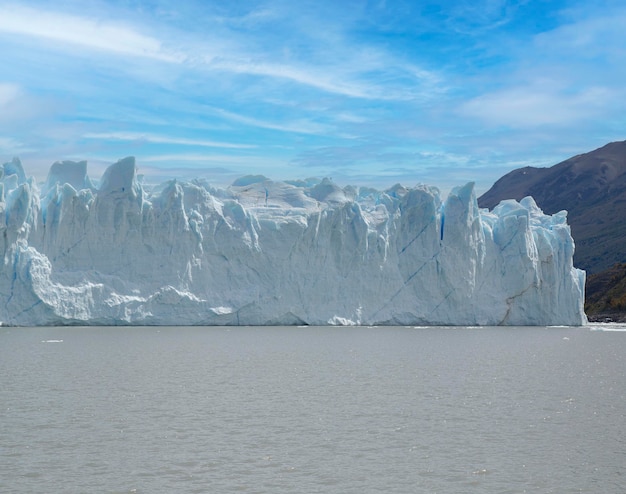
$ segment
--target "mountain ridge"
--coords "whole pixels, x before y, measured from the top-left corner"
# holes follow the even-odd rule
[[[526,167],[514,170],[500,178],[485,194],[478,198],[479,206],[491,209],[504,199],[519,199],[531,195],[546,214],[553,214],[561,210],[568,210],[568,219],[576,245],[574,264],[592,274],[602,272],[615,264],[626,260],[626,179],[626,140],[609,143],[593,151],[575,156],[553,166],[544,168]]]

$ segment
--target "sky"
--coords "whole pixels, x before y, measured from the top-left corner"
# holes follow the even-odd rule
[[[97,180],[108,165],[126,156],[136,156],[139,172],[152,182],[200,177],[219,187],[247,174],[261,174],[276,180],[328,177],[340,185],[362,185],[383,189],[398,183],[408,186],[424,183],[446,190],[473,180],[480,195],[506,172],[525,166],[545,167],[626,137],[626,3],[621,0],[422,0],[110,0],[0,1],[0,163],[19,156],[28,175],[45,181],[50,165],[57,160],[88,160],[88,175]]]

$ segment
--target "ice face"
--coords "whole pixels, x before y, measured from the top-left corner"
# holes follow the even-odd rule
[[[15,176],[15,186],[26,182],[26,177],[21,162],[18,157],[14,157],[11,162],[4,163],[0,169],[0,176],[4,180],[9,177]]]
[[[478,209],[473,184],[455,188],[443,202],[436,188],[424,186],[409,188],[398,185],[384,192],[366,188],[340,187],[328,179],[278,183],[261,176],[245,177],[226,189],[216,189],[201,181],[170,181],[148,193],[137,180],[135,160],[128,157],[108,167],[97,190],[87,176],[85,161],[54,163],[42,193],[32,179],[26,179],[16,161],[4,166],[0,187],[0,217],[2,268],[0,272],[0,321],[16,325],[73,324],[244,325],[284,324],[519,325],[578,325],[586,323],[583,307],[585,273],[572,266],[574,246],[564,211],[552,216],[543,214],[531,198],[503,202],[491,212]]]
[[[45,194],[50,190],[58,185],[63,186],[67,184],[71,186],[76,190],[90,189],[94,190],[95,188],[92,183],[87,174],[87,161],[76,162],[72,161],[64,161],[60,162],[55,162],[51,167],[45,184],[41,194]]]

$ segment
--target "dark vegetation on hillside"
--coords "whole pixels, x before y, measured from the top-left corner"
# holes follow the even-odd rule
[[[478,199],[479,206],[491,209],[503,199],[519,199],[531,195],[546,214],[553,214],[564,209],[568,211],[568,220],[576,246],[574,265],[587,271],[586,310],[591,319],[594,314],[612,314],[612,318],[622,319],[618,315],[623,314],[626,321],[626,283],[618,281],[620,270],[626,260],[626,140],[608,144],[594,151],[576,156],[549,168],[526,167],[512,171],[498,180],[493,187]]]
[[[626,263],[618,263],[609,269],[600,273],[594,274],[589,276],[586,284],[586,291],[585,310],[590,320],[595,321],[608,322],[612,321],[619,322],[626,322]]]

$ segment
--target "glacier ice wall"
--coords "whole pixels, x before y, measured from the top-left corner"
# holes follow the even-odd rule
[[[201,181],[172,181],[149,190],[138,183],[134,157],[110,165],[96,187],[88,177],[86,162],[56,162],[41,190],[16,159],[0,168],[0,252],[3,264],[0,273],[0,321],[12,325],[89,324],[212,325],[353,324],[374,325],[580,325],[586,322],[583,307],[585,273],[572,267],[574,245],[564,212],[550,216],[543,214],[531,198],[503,202],[492,211],[479,210],[472,184],[454,189],[443,203],[437,189],[423,185],[408,189],[398,185],[384,192],[366,188],[339,187],[328,179],[286,183],[272,181],[260,176],[242,178],[226,189],[216,189]]]

